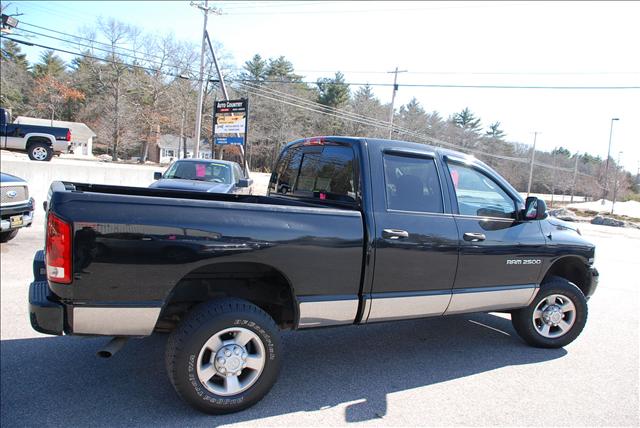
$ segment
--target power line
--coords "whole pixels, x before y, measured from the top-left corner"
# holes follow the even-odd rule
[[[305,101],[307,105],[312,104],[317,104],[320,106],[333,111],[324,111],[320,108],[311,106],[310,107],[293,102],[289,102],[268,96],[264,94],[266,91],[265,86],[260,88],[252,88],[246,91],[253,95],[289,105],[306,110],[321,114],[324,114],[353,122],[385,129],[389,127],[389,122],[386,122],[365,116],[359,115],[343,110],[327,106],[300,98],[286,93],[271,89],[272,92],[276,92],[283,96],[287,96],[290,98],[296,98]],[[470,148],[461,147],[457,145],[440,140],[433,137],[393,125],[394,131],[400,134],[407,135],[420,139],[434,145],[449,147],[453,148],[459,151],[465,151],[477,155],[486,156],[521,163],[530,163],[530,159],[526,158],[520,158],[503,155],[499,155]],[[572,172],[572,168],[567,168],[555,166],[539,162],[535,162],[536,166],[564,171]],[[578,174],[585,177],[594,178],[594,176],[579,172]],[[255,92],[260,89],[263,93]],[[363,119],[357,119],[358,115]]]
[[[476,89],[523,89],[556,90],[629,90],[640,89],[640,86],[575,86],[553,85],[475,85],[453,84],[414,84],[408,83],[401,86],[408,87]],[[85,40],[112,48],[110,44],[98,41],[88,38],[74,35],[24,22],[20,22],[23,24],[70,37]],[[356,86],[363,86],[367,85],[372,86],[385,87],[394,86],[390,83],[352,82],[345,82],[345,85]],[[288,81],[264,80],[263,83],[274,83],[297,84],[301,83],[314,85],[318,82],[308,81]],[[33,31],[22,29],[25,31],[58,40],[70,43],[75,43],[81,46],[88,46],[79,43],[65,40]],[[467,74],[463,72],[414,72],[414,74]],[[511,72],[497,73],[485,72],[470,72],[469,74],[506,75],[515,74]],[[140,55],[140,52],[126,47],[118,47],[118,49],[126,50]],[[640,74],[640,72],[628,72],[624,74]],[[119,53],[122,56],[133,57],[130,55]],[[595,72],[592,74],[601,74],[606,72]],[[366,73],[385,73],[376,71]],[[242,70],[242,68],[234,67],[235,70]],[[105,50],[96,47],[92,47],[97,50]],[[235,79],[235,83],[241,80]],[[161,58],[155,55],[154,58]]]
[[[588,71],[582,72],[568,71],[564,72],[548,71],[533,72],[515,71],[507,71],[503,72],[495,71],[408,71],[407,74],[424,75],[476,75],[499,76],[505,75],[530,76],[542,75],[555,76],[592,75],[640,75],[640,71]],[[363,70],[359,71],[355,70],[311,70],[301,69],[295,71],[302,73],[325,73],[334,74],[338,71],[343,73],[358,74],[386,74],[389,72],[383,71]]]
[[[94,44],[105,46],[111,49],[117,49],[152,57],[160,59],[160,57],[152,54],[142,54],[137,50],[115,44],[113,45],[109,43],[101,42],[91,38],[71,34],[55,30],[21,21],[20,24],[25,24],[29,26],[76,39],[88,41]],[[39,33],[21,28],[20,31],[24,31],[50,38],[63,41],[68,43],[77,44],[81,46],[89,47],[98,50],[102,49],[93,46],[89,46],[85,44],[82,44],[74,40],[61,39],[54,36]],[[122,56],[128,56],[119,52],[118,54]]]
[[[247,4],[233,4],[236,2],[225,2],[224,5],[225,10],[231,10],[233,11],[238,10],[249,9],[253,10],[278,8],[287,7],[301,7],[314,6],[322,4],[336,3],[337,2],[325,1],[315,1],[295,2],[291,1],[277,2],[243,2]]]
[[[323,107],[334,111],[328,111],[321,109],[307,106],[272,97],[256,91],[255,88],[247,89],[250,94],[313,112],[330,116],[336,117],[340,119],[385,129],[389,128],[390,123],[363,116],[364,119],[358,119],[348,112],[326,106]],[[394,131],[399,134],[408,135],[434,145],[443,146],[465,151],[480,155],[524,163],[528,162],[525,159],[493,154],[469,148],[465,148],[413,131],[393,125],[392,126]]]
[[[485,8],[500,7],[527,6],[533,4],[530,2],[528,3],[506,3],[495,5],[468,5],[446,6],[427,7],[391,8],[367,9],[362,8],[358,9],[330,10],[316,9],[318,10],[304,10],[298,11],[294,10],[286,11],[247,12],[231,13],[226,15],[279,15],[286,14],[301,15],[330,14],[357,13],[362,14],[366,13],[409,12],[437,10],[458,9]]]
[[[316,113],[330,116],[370,126],[386,129],[389,127],[389,123],[365,116],[356,114],[324,105],[320,108],[313,106],[304,105],[301,103],[287,101],[283,99],[273,98],[279,95],[269,96],[264,87],[253,87],[241,80],[235,81],[246,87],[247,92],[253,95]],[[512,157],[485,152],[479,150],[463,147],[403,128],[393,125],[393,130],[399,134],[411,136],[423,141],[436,145],[454,148],[460,151],[465,151],[473,154],[490,157],[522,163],[527,163],[528,159]],[[198,79],[193,79],[156,69],[135,64],[129,64],[89,55],[26,41],[16,39],[2,35],[2,37],[15,42],[29,46],[35,46],[43,48],[89,58],[108,63],[110,63],[143,70],[183,79],[195,81]],[[543,167],[571,171],[570,169],[545,164],[536,162],[535,165]],[[582,173],[578,175],[594,178],[595,177]],[[312,101],[305,101],[309,104],[319,104]],[[288,82],[276,82],[279,83],[290,83]],[[269,89],[273,91],[280,92],[275,90]],[[290,95],[285,93],[280,94]]]
[[[449,84],[403,84],[400,86],[407,87],[442,88],[486,89],[538,89],[561,90],[625,90],[640,89],[640,86],[559,86],[525,85],[471,85]],[[393,86],[393,83],[348,82],[344,82],[343,85],[354,86],[382,86],[386,87]],[[317,84],[317,82],[303,81],[289,81],[267,80],[260,81],[266,83],[302,84]],[[236,79],[235,82],[245,81],[249,81],[249,79]]]
[[[91,55],[49,46],[33,42],[16,39],[2,35],[0,37],[28,46],[34,46],[46,49],[83,57],[117,65],[145,70],[151,72],[192,81],[198,81],[198,79],[190,78],[186,76],[155,69],[157,68],[148,67],[136,64],[130,64],[118,61],[116,61]]]
[[[67,43],[72,44],[90,49],[117,55],[122,57],[129,58],[136,60],[136,61],[144,59],[149,62],[155,65],[159,65],[159,63],[151,61],[147,58],[148,56],[152,58],[162,59],[161,57],[154,55],[149,55],[142,53],[137,52],[141,56],[137,56],[102,48],[64,39],[49,35],[43,34],[41,33],[23,29],[19,29],[21,31],[40,36],[60,41]],[[179,68],[179,66],[175,64],[174,68]]]

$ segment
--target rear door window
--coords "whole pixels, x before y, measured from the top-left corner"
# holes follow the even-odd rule
[[[298,174],[302,157],[302,147],[294,147],[288,149],[281,157],[271,178],[270,185],[270,192],[285,195],[289,194],[293,191],[293,187]]]
[[[443,213],[443,201],[440,183],[434,159],[385,154],[384,159],[385,183],[386,190],[387,208],[393,210],[438,213]]]
[[[291,149],[292,153],[286,153],[283,157],[272,183],[271,191],[280,194],[286,194],[299,197],[346,202],[356,202],[357,184],[355,171],[354,154],[351,147],[336,145],[325,145],[323,146],[302,146]]]

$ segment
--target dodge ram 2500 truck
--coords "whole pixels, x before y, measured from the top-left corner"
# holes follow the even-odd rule
[[[345,137],[320,137],[293,141],[283,149],[271,176],[268,196],[231,195],[60,182],[52,183],[48,200],[45,251],[36,254],[29,298],[32,328],[48,334],[102,335],[115,337],[101,352],[106,357],[119,349],[127,337],[170,331],[165,355],[168,375],[179,396],[198,409],[212,414],[239,411],[259,401],[276,381],[282,356],[278,329],[301,329],[488,311],[510,312],[515,330],[529,345],[552,348],[565,346],[579,336],[587,320],[587,300],[597,287],[593,245],[584,240],[575,226],[547,217],[544,201],[531,197],[524,201],[515,189],[488,166],[469,156],[416,143]]]

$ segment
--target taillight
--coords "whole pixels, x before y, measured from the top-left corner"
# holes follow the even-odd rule
[[[71,283],[72,268],[71,267],[71,226],[50,212],[48,216],[46,240],[46,263],[47,277],[50,281],[67,284]]]
[[[68,129],[66,137],[66,141],[71,141],[71,131]]]

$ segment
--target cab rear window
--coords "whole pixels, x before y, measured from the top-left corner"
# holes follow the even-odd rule
[[[325,144],[320,146],[295,146],[290,148],[282,155],[278,164],[275,169],[270,182],[270,193],[275,194],[315,199],[347,202],[356,202],[357,187],[354,156],[352,148],[347,146]]]

